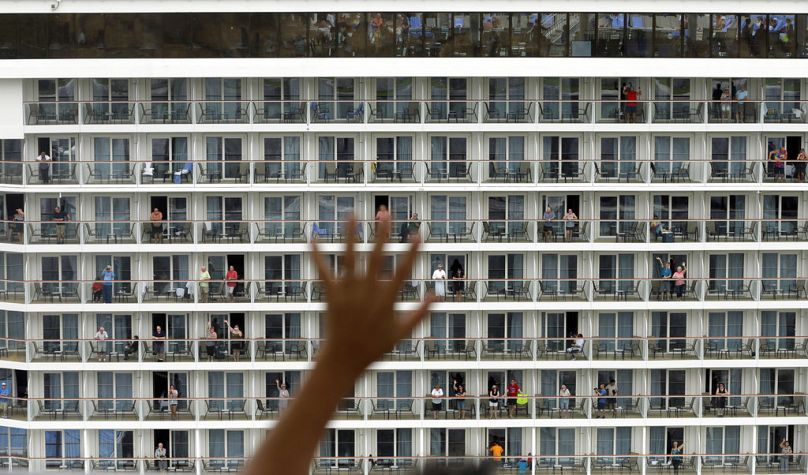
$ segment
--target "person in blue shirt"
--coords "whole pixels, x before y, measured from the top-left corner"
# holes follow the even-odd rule
[[[10,389],[6,382],[2,382],[0,385],[0,415],[3,419],[7,417],[7,412],[9,407],[9,403]]]
[[[671,280],[673,273],[670,262],[663,262],[661,258],[657,256],[656,259],[660,266],[659,272],[660,276],[663,280],[660,285],[660,296],[663,294],[671,295],[672,290],[673,280]]]
[[[107,265],[101,275],[103,283],[103,287],[102,289],[103,295],[103,299],[104,303],[112,303],[113,282],[115,279],[115,275],[112,270],[111,266]]]
[[[597,410],[601,411],[605,410],[606,406],[606,401],[607,401],[606,397],[608,393],[605,388],[605,384],[601,383],[598,388],[595,388],[595,392],[598,397],[597,400]],[[605,417],[602,413],[597,418],[603,418]]]

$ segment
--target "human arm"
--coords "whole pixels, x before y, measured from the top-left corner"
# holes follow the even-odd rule
[[[396,316],[393,309],[400,287],[407,277],[417,256],[419,237],[414,237],[412,246],[390,281],[379,280],[379,276],[383,263],[383,248],[391,230],[389,220],[385,219],[380,224],[375,245],[368,261],[367,272],[359,270],[354,234],[349,232],[344,263],[344,274],[338,279],[332,274],[316,243],[313,243],[313,258],[326,290],[328,301],[326,317],[328,334],[318,355],[317,363],[310,377],[246,469],[246,475],[308,474],[311,457],[317,447],[323,431],[337,404],[354,386],[354,382],[367,366],[393,347],[402,338],[407,337],[427,312],[432,299],[428,297],[413,311],[402,317]],[[352,217],[348,229],[354,229],[356,222]]]

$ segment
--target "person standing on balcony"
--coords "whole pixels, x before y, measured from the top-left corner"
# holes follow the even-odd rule
[[[559,395],[560,397],[559,402],[560,416],[562,417],[570,411],[570,403],[571,393],[566,384],[562,384],[559,391]]]
[[[572,239],[575,227],[577,225],[578,217],[574,211],[570,208],[569,208],[563,218],[565,222],[565,239],[568,241],[572,241]]]
[[[796,177],[799,182],[804,182],[806,174],[806,167],[808,159],[808,154],[806,154],[805,149],[801,148],[796,158],[797,162],[795,165],[796,169]],[[22,211],[18,209],[19,213]],[[15,219],[16,221],[16,214]]]
[[[686,288],[686,275],[687,271],[686,262],[683,262],[681,266],[677,266],[676,271],[673,273],[672,278],[674,281],[674,290],[676,294],[677,298],[681,299],[684,296]]]
[[[390,213],[386,205],[380,204],[375,215],[374,231],[378,231],[379,226],[381,222],[386,222],[390,220]]]
[[[12,229],[12,241],[22,243],[24,242],[24,226],[25,216],[24,212],[22,208],[17,208],[14,215],[12,219],[14,223]],[[803,165],[803,172],[804,170],[804,163]]]
[[[96,343],[97,347],[98,361],[103,361],[106,359],[107,349],[107,344],[106,340],[110,337],[103,326],[100,326],[95,336]]]
[[[444,392],[439,383],[436,383],[432,391],[431,390],[432,402],[431,400],[432,406],[433,418],[437,420],[439,412],[442,410],[443,402]]]
[[[277,378],[275,382],[278,389],[278,411],[280,415],[285,411],[288,406],[290,398],[290,393],[287,386],[285,382],[281,383]]]
[[[671,466],[672,464],[674,474],[678,474],[679,467],[682,463],[683,459],[682,457],[684,444],[679,445],[678,441],[673,441],[671,449]]]
[[[10,389],[5,381],[0,384],[0,417],[6,418],[9,406]]]
[[[208,359],[208,361],[212,361],[216,356],[216,347],[217,343],[218,335],[214,326],[209,321],[208,328],[206,347],[206,352]]]
[[[38,165],[39,178],[42,184],[47,184],[51,182],[50,173],[50,169],[51,157],[43,150],[36,158]]]
[[[164,361],[166,352],[165,344],[166,336],[162,329],[160,325],[157,325],[154,331],[152,336],[154,340],[153,343],[153,351],[157,358],[159,362]]]
[[[178,408],[178,403],[179,393],[174,385],[170,385],[168,393],[168,401],[171,417],[173,419],[178,419],[178,414],[177,412]]]
[[[446,290],[446,283],[447,275],[444,269],[443,264],[439,263],[436,270],[432,273],[432,279],[435,281],[434,286],[435,291],[435,295],[442,300],[445,300]]]
[[[455,407],[459,415],[460,419],[465,419],[465,403],[466,391],[463,383],[456,378],[453,381],[453,386],[455,402]]]
[[[230,302],[234,301],[234,293],[237,283],[238,277],[238,273],[233,266],[229,266],[228,272],[226,274],[226,283],[227,297]],[[227,323],[226,319],[224,323]]]
[[[549,242],[553,235],[554,231],[554,225],[553,220],[556,220],[556,215],[550,206],[547,206],[543,215],[544,222],[543,225],[543,238],[544,242]]]
[[[64,212],[60,206],[55,206],[52,221],[56,221],[56,234],[57,244],[65,244],[66,228],[66,223],[69,219],[69,215],[65,212]]]
[[[224,320],[224,322],[230,330],[230,336],[232,341],[231,344],[231,350],[233,354],[234,359],[237,363],[240,359],[240,354],[243,348],[243,344],[244,334],[237,324],[231,327],[228,320]]]
[[[166,471],[168,466],[166,456],[167,458],[167,452],[162,442],[159,442],[154,452],[155,464],[160,471]]]
[[[780,469],[781,472],[786,473],[788,470],[788,466],[793,450],[788,440],[784,438],[779,445],[781,452],[781,456],[779,457]]]
[[[452,290],[454,294],[454,301],[461,301],[465,290],[465,282],[464,284],[465,275],[463,267],[459,260],[455,258],[450,268],[450,273],[452,281]]]
[[[521,389],[516,379],[512,378],[509,385],[507,387],[507,402],[508,418],[514,418],[516,413],[517,405],[517,399]]]
[[[641,95],[641,89],[634,89],[630,82],[626,91],[626,96],[627,104],[626,102],[627,122],[630,123],[635,123],[636,121],[637,109],[638,105],[637,101]]]
[[[162,243],[163,237],[163,215],[159,208],[155,207],[150,215],[151,226],[150,237],[150,241],[154,243]]]
[[[488,394],[489,398],[489,418],[494,419],[498,417],[499,402],[501,394],[496,384],[491,386]]]
[[[748,99],[749,94],[744,85],[741,84],[736,93],[736,98],[738,102],[736,109],[736,122],[741,123],[745,122],[746,108],[746,102]]]
[[[136,360],[138,357],[139,339],[138,335],[134,335],[131,341],[127,342],[124,348],[124,360],[128,360],[130,355],[134,353]]]
[[[718,417],[723,417],[727,403],[727,397],[729,393],[724,383],[718,383],[718,385],[715,393],[714,404],[716,411]]]
[[[210,273],[207,270],[206,266],[201,266],[199,281],[198,285],[200,292],[200,302],[209,302],[209,282],[211,279]]]
[[[112,303],[113,287],[113,283],[115,279],[115,274],[112,269],[110,265],[107,265],[101,274],[103,284],[102,289],[103,299],[104,303]]]

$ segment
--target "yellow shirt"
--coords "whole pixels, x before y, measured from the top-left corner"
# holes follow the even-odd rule
[[[497,444],[497,445],[492,446],[489,450],[491,453],[492,457],[496,459],[500,459],[504,451],[503,447]]]

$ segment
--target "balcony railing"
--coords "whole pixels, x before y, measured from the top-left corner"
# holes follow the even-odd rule
[[[585,336],[583,347],[577,346],[575,339],[558,337],[506,337],[502,336],[447,338],[429,336],[404,339],[383,356],[383,360],[404,361],[498,361],[621,360],[647,361],[654,360],[678,360],[797,359],[808,357],[808,336],[657,336],[595,336]],[[111,364],[133,362],[165,363],[207,361],[251,362],[284,361],[312,362],[322,343],[322,339],[301,337],[297,338],[247,337],[243,338],[171,337],[158,338],[145,334],[143,338],[78,338],[44,339],[0,338],[0,360],[35,363],[46,362],[81,362]]]
[[[497,183],[515,187],[541,183],[631,183],[635,184],[684,183],[804,183],[801,164],[793,159],[783,162],[775,162],[762,157],[756,159],[711,157],[690,157],[680,160],[627,158],[616,160],[604,157],[588,158],[581,156],[532,159],[526,154],[506,155],[493,152],[486,156],[474,156],[463,151],[442,156],[413,156],[404,153],[393,155],[378,152],[374,158],[365,158],[360,151],[353,151],[328,160],[311,159],[298,153],[271,159],[253,159],[249,153],[238,157],[229,156],[222,160],[187,159],[175,157],[173,161],[134,161],[122,156],[103,161],[86,160],[39,162],[32,158],[23,162],[0,162],[0,182],[11,184],[44,185],[88,184],[175,185],[204,184],[255,184],[322,183],[335,184],[396,183]]]
[[[486,99],[418,100],[414,99],[394,100],[229,100],[115,101],[25,102],[25,124],[43,126],[86,124],[100,125],[113,124],[313,124],[331,123],[352,124],[377,124],[381,123],[408,124],[440,123],[459,124],[494,123],[533,124],[559,123],[570,124],[609,123],[640,124],[744,124],[805,123],[808,101],[755,99],[736,100],[703,100],[681,99],[659,100],[579,99]]]
[[[601,301],[605,300],[653,302],[722,300],[753,301],[779,299],[795,301],[807,298],[806,277],[780,278],[740,277],[708,278],[687,276],[679,286],[671,279],[624,277],[563,279],[559,278],[471,278],[441,280],[409,278],[400,291],[401,302],[421,301],[429,292],[435,294],[440,303],[452,304],[512,302],[538,302],[550,304],[558,300]],[[318,280],[272,278],[227,280],[172,279],[167,277],[145,280],[115,280],[106,282],[111,292],[105,293],[104,282],[95,280],[0,280],[0,301],[43,304],[92,303],[235,303],[274,302],[300,303],[325,301],[325,289]],[[233,287],[232,294],[227,287]]]

